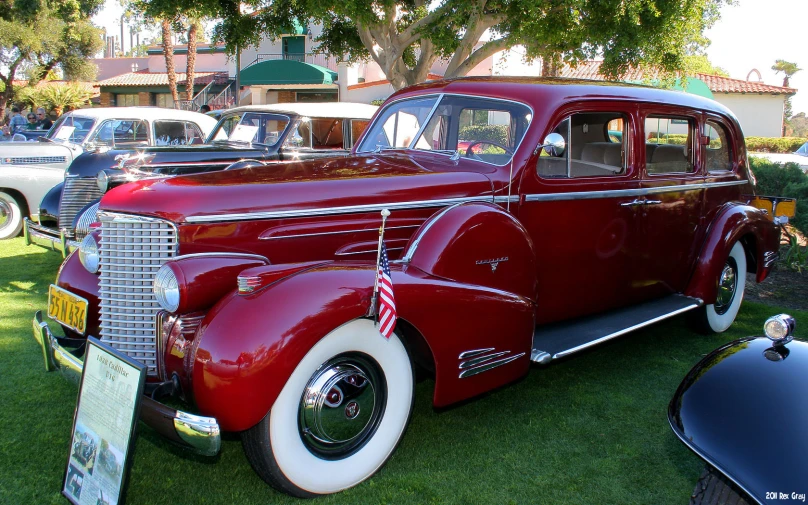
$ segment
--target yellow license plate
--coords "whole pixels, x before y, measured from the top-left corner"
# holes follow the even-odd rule
[[[62,324],[82,334],[86,332],[87,312],[88,303],[87,300],[77,296],[55,285],[49,285],[49,292],[48,316]]]

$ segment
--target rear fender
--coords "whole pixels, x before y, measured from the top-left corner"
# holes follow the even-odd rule
[[[746,205],[726,204],[709,227],[707,237],[702,248],[692,277],[685,292],[689,296],[701,299],[707,304],[715,303],[717,293],[717,280],[733,245],[740,239],[744,246],[748,260],[748,271],[756,273],[756,278],[759,283],[766,277],[772,266],[767,260],[778,251],[780,229],[759,209]]]
[[[367,314],[375,277],[375,264],[363,262],[322,265],[287,277],[251,294],[239,295],[234,291],[215,305],[205,318],[194,341],[191,359],[192,392],[200,411],[217,418],[226,431],[240,431],[255,425],[265,416],[298,363],[317,342],[336,328]],[[435,404],[440,406],[462,400],[512,381],[527,372],[533,325],[533,304],[522,297],[482,286],[465,286],[427,275],[415,268],[395,264],[391,266],[399,319],[407,322],[401,327],[416,330],[427,344],[436,368]],[[487,361],[514,359],[488,371],[460,379],[461,352],[490,348],[488,353],[503,352]]]

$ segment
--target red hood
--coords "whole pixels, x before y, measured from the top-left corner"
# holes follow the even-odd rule
[[[264,167],[206,173],[165,179],[137,181],[120,186],[108,192],[101,201],[101,210],[158,217],[180,223],[189,217],[264,212],[317,209],[347,206],[380,204],[492,195],[492,186],[488,178],[477,172],[457,172],[458,168],[452,161],[430,160],[435,169],[427,169],[410,156],[390,153],[381,155],[367,155],[276,164]]]

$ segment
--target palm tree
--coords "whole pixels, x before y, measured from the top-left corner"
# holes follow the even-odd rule
[[[791,76],[801,70],[796,63],[789,62],[784,60],[778,59],[771,68],[777,73],[784,72],[783,87],[789,87],[789,81]],[[782,135],[785,136],[789,123],[790,118],[792,114],[791,95],[786,98],[784,105],[784,118],[782,130]]]
[[[65,109],[72,110],[88,104],[91,97],[91,92],[84,86],[79,83],[68,83],[64,84],[51,84],[37,88],[38,101],[54,112],[59,117]]]

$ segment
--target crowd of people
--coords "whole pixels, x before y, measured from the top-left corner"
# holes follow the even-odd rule
[[[9,136],[21,130],[49,130],[54,123],[50,118],[45,109],[41,107],[30,111],[23,115],[19,107],[12,106],[10,115],[8,118],[7,123],[2,126],[2,135]]]

